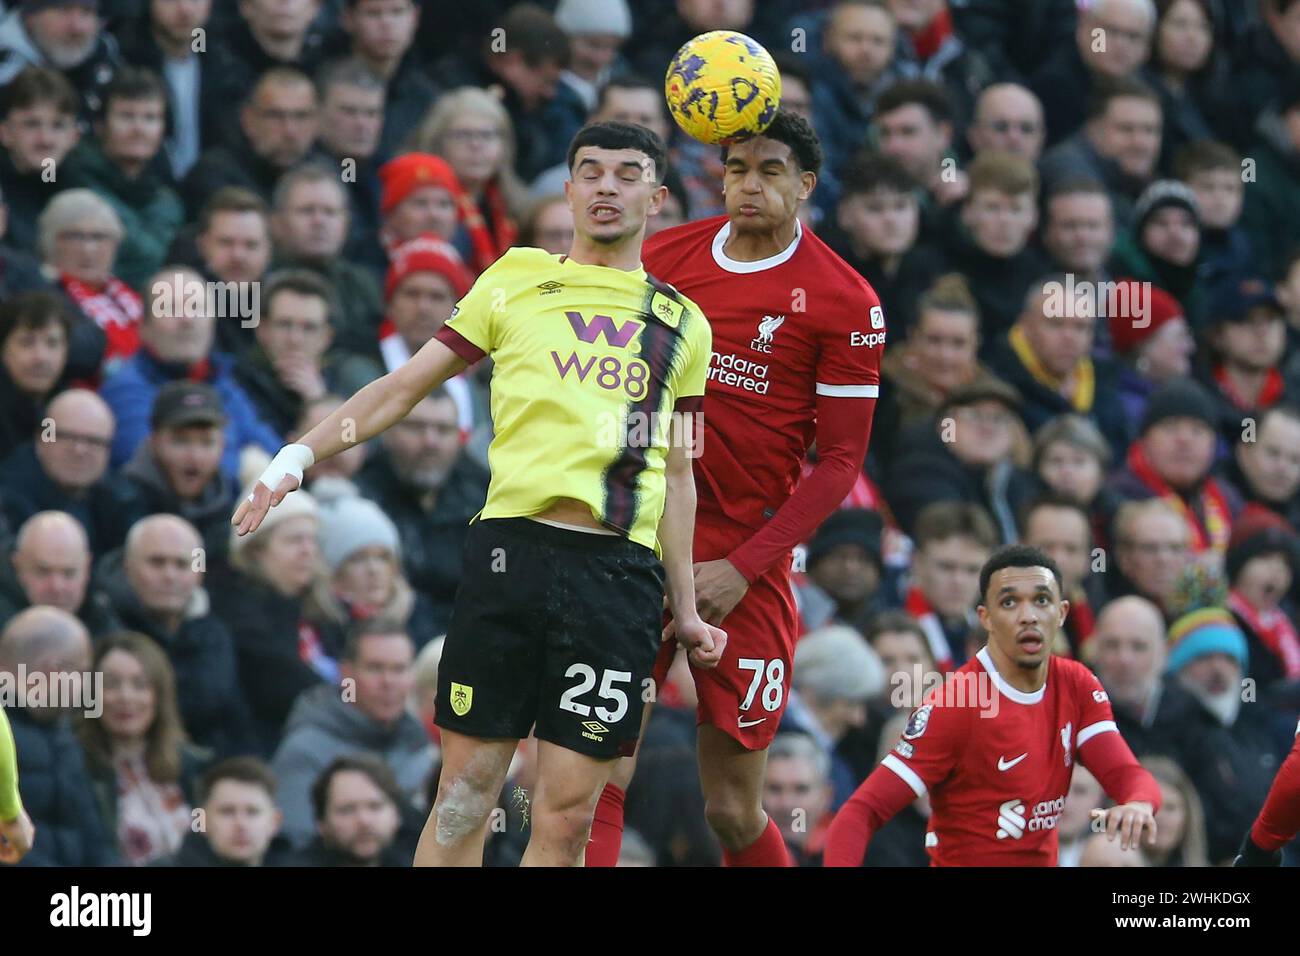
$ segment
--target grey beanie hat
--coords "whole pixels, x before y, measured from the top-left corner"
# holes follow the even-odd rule
[[[794,684],[800,691],[821,697],[861,701],[876,697],[885,691],[886,675],[883,663],[861,634],[848,626],[832,625],[817,629],[801,639],[796,646],[794,662]]]
[[[632,17],[626,0],[560,0],[554,15],[555,23],[568,35],[608,34],[627,39],[632,33]]]
[[[312,491],[319,504],[321,520],[318,533],[322,558],[332,575],[352,555],[364,548],[378,546],[386,548],[400,557],[400,536],[394,523],[377,504],[359,495],[352,483],[340,478],[326,477],[313,482]]]

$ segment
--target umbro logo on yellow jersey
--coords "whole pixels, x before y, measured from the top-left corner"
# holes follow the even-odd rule
[[[541,291],[542,295],[557,293],[562,289],[564,284],[557,281],[551,280],[537,286]]]

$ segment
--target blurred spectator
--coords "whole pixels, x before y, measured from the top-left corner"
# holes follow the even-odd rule
[[[916,187],[923,191],[921,236],[927,239],[937,239],[945,230],[941,224],[942,209],[964,200],[968,187],[968,178],[949,154],[954,141],[952,106],[944,87],[924,80],[904,80],[893,84],[879,97],[872,123],[877,148],[881,154],[895,158],[904,166]]]
[[[1042,102],[1047,121],[1049,144],[1055,144],[1067,138],[1079,125],[1078,104],[1086,102],[1102,79],[1133,77],[1147,59],[1156,23],[1156,9],[1152,0],[1098,0],[1088,8],[1079,8],[1072,46],[1060,56],[1051,59],[1032,76],[1030,84]]]
[[[35,435],[43,420],[45,406],[63,380],[68,363],[71,320],[62,299],[51,292],[34,291],[17,295],[0,305],[0,408],[5,409],[0,421],[0,455],[7,455],[15,448]]]
[[[381,186],[378,171],[386,154],[380,142],[385,120],[385,89],[383,80],[364,63],[356,59],[344,59],[325,66],[317,80],[321,122],[319,147],[323,162],[295,167],[280,177],[271,200],[280,226],[274,230],[278,253],[315,261],[315,267],[323,271],[341,266],[357,269],[356,258],[370,252],[380,225]],[[314,203],[304,198],[295,203],[289,192],[293,184],[309,194]],[[331,180],[330,195],[326,199],[321,183]],[[348,253],[346,260],[338,257],[345,242]]]
[[[1069,295],[1074,280],[1068,275],[1056,274],[1033,282],[1023,300],[1022,308],[1009,331],[994,342],[987,358],[990,368],[1021,395],[1020,413],[1027,427],[1033,432],[1061,413],[1075,413],[1090,419],[1098,428],[1117,455],[1128,446],[1130,428],[1117,389],[1118,371],[1110,361],[1091,357],[1097,320],[1094,306]]]
[[[331,349],[367,354],[375,349],[382,309],[379,284],[369,270],[351,259],[343,250],[348,234],[348,190],[339,182],[338,174],[323,166],[312,164],[296,168],[282,177],[275,190],[270,226],[275,250],[273,269],[308,269],[326,282],[337,304],[336,330]],[[269,298],[263,293],[262,306],[267,309]],[[373,243],[374,230],[372,226],[368,231]]]
[[[813,86],[813,107],[815,122],[828,167],[838,169],[844,166],[863,145],[879,95],[904,76],[894,64],[897,42],[897,23],[884,2],[863,2],[859,0],[839,0],[828,12],[821,32],[824,68],[818,70]]]
[[[1070,604],[1068,616],[1053,652],[1077,658],[1093,633],[1095,608],[1103,595],[1100,577],[1092,573],[1095,557],[1089,516],[1085,507],[1072,499],[1060,496],[1047,495],[1033,501],[1025,510],[1021,522],[1023,543],[1040,549],[1056,562],[1062,578],[1062,595]],[[1069,643],[1064,647],[1060,646],[1063,637]]]
[[[805,627],[812,630],[833,622],[864,632],[870,620],[880,609],[879,591],[883,575],[881,548],[883,521],[878,513],[859,508],[842,508],[833,513],[818,529],[807,549],[807,579],[799,594],[801,617]]]
[[[207,148],[190,170],[180,187],[188,218],[195,217],[212,195],[224,186],[238,186],[249,190],[269,203],[276,182],[283,173],[306,158],[311,151],[319,132],[319,107],[315,87],[307,76],[293,69],[276,67],[259,74],[246,100],[242,93],[227,99],[226,104],[240,103],[238,135],[226,134],[220,144]],[[269,0],[245,0],[266,4]]]
[[[1187,566],[1193,550],[1191,530],[1181,511],[1165,498],[1154,498],[1141,501],[1130,501],[1120,506],[1114,516],[1111,532],[1115,562],[1108,569],[1108,593],[1113,596],[1135,593],[1157,604],[1167,616],[1172,613],[1179,576]]]
[[[1050,194],[1067,181],[1080,178],[1098,181],[1109,190],[1117,227],[1126,228],[1133,218],[1133,203],[1156,175],[1162,134],[1162,115],[1158,96],[1140,80],[1110,80],[1100,87],[1089,103],[1086,121],[1083,128],[1046,152],[1039,166],[1045,191]]]
[[[567,255],[572,247],[574,234],[573,214],[564,195],[545,196],[535,201],[526,215],[521,226],[519,245],[540,248],[553,255]]]
[[[889,387],[883,390],[876,407],[870,456],[879,465],[893,460],[901,451],[900,442],[905,431],[933,421],[942,403],[956,389],[967,384],[982,385],[995,380],[994,374],[976,358],[980,341],[979,309],[963,276],[955,273],[940,276],[919,298],[917,323],[906,342],[889,347],[882,362],[881,377]]]
[[[330,577],[320,577],[311,596],[310,617],[324,619],[341,630],[374,619],[384,619],[408,634],[417,652],[441,633],[435,611],[425,595],[413,590],[401,572],[399,531],[377,504],[360,497],[352,484],[335,478],[315,481],[311,489],[322,509],[320,533],[321,555]]]
[[[1205,291],[1199,280],[1201,265],[1200,215],[1192,189],[1175,180],[1159,180],[1144,189],[1135,206],[1131,229],[1118,235],[1112,259],[1112,267],[1115,272],[1154,284],[1174,296],[1183,307],[1185,314],[1194,328],[1200,329],[1206,317]]]
[[[224,561],[227,552],[230,516],[235,508],[235,482],[220,471],[227,420],[218,392],[208,384],[176,380],[161,387],[150,415],[150,433],[119,472],[119,489],[129,520],[136,520],[161,511],[179,516],[198,529],[208,557],[215,562]]]
[[[210,594],[202,585],[207,558],[197,531],[191,524],[173,514],[153,514],[134,523],[122,550],[101,561],[98,571],[115,613],[127,628],[151,638],[165,654],[173,671],[181,717],[188,735],[194,742],[223,757],[251,750],[255,743],[238,678],[233,639],[225,627],[211,612]]]
[[[142,302],[140,295],[111,271],[125,234],[123,224],[111,205],[95,191],[83,188],[64,190],[53,198],[42,213],[38,222],[40,250],[45,269],[55,277],[56,283],[86,322],[92,322],[103,332],[106,342],[102,370],[109,375],[138,350]]]
[[[1248,642],[1249,675],[1266,695],[1279,680],[1300,684],[1300,638],[1295,629],[1292,603],[1288,600],[1300,555],[1300,538],[1284,518],[1265,508],[1253,505],[1246,508],[1234,529],[1224,565],[1230,589],[1227,605]]]
[[[430,103],[436,99],[438,87],[417,61],[419,55],[412,50],[421,16],[428,9],[430,22],[443,21],[443,17],[435,17],[430,7],[417,0],[343,0],[340,26],[349,38],[351,55],[381,79],[385,90],[382,102],[382,127],[379,155],[388,156],[397,152],[400,144],[415,127]]]
[[[898,160],[885,156],[866,156],[845,171],[833,222],[824,231],[827,242],[851,265],[871,283],[888,317],[891,339],[896,345],[912,335],[918,311],[916,300],[934,282],[934,276],[945,268],[941,250],[927,243],[918,243],[920,224],[919,194],[908,172]]]
[[[526,182],[563,158],[570,140],[581,124],[553,108],[559,91],[561,74],[571,60],[569,38],[546,9],[535,3],[517,3],[511,6],[496,25],[508,42],[500,46],[488,32],[483,35],[478,48],[447,65],[448,86],[470,86],[484,88],[504,106],[509,116],[518,152],[514,156],[515,172]]]
[[[64,694],[28,698],[27,706],[6,708],[16,748],[22,803],[36,828],[37,840],[20,865],[89,867],[117,865],[113,834],[105,828],[80,745],[72,729],[71,712],[77,705],[91,711],[101,704],[90,681],[91,645],[85,627],[67,612],[53,607],[32,607],[8,621],[0,635],[0,672],[43,677],[48,687],[63,687],[82,700],[64,700]]]
[[[1110,867],[1114,868],[1150,866],[1145,846],[1125,849],[1117,836],[1109,836],[1103,833],[1095,833],[1085,838],[1078,866],[1083,867]]]
[[[108,457],[114,429],[113,415],[99,395],[82,388],[62,392],[49,403],[41,433],[0,462],[0,499],[11,526],[17,527],[41,510],[66,512],[80,522],[86,533],[91,551],[97,556],[119,545],[127,531],[122,499],[108,476]]]
[[[367,446],[362,443],[355,443],[342,452],[314,465],[305,472],[304,480],[309,488],[317,479],[327,476],[333,476],[350,481],[359,471],[367,459]],[[344,399],[336,395],[326,395],[320,399],[304,404],[303,413],[291,436],[295,441],[343,404]]]
[[[1235,278],[1220,290],[1207,331],[1210,358],[1205,384],[1213,390],[1220,406],[1220,428],[1227,441],[1236,441],[1248,422],[1257,420],[1259,413],[1282,400],[1286,386],[1280,367],[1286,344],[1286,326],[1283,312],[1270,283],[1260,277],[1247,275]]]
[[[1077,867],[1091,831],[1092,810],[1102,808],[1106,798],[1100,784],[1086,767],[1077,765],[1072,774],[1064,808],[1057,824],[1059,846],[1058,851],[1058,867]],[[1161,813],[1165,810],[1162,804]]]
[[[1248,666],[1247,642],[1228,610],[1221,608],[1203,608],[1185,615],[1169,627],[1167,674],[1189,692],[1198,703],[1200,712],[1196,730],[1199,766],[1186,764],[1205,804],[1209,856],[1212,864],[1220,865],[1234,857],[1241,834],[1248,829],[1265,798],[1282,756],[1274,745],[1264,709],[1244,703],[1242,678]]]
[[[0,626],[27,608],[45,605],[75,615],[94,640],[119,628],[119,624],[104,595],[91,585],[92,559],[85,530],[72,516],[59,512],[41,512],[32,516],[18,528],[10,558],[0,569]]]
[[[447,392],[437,388],[380,438],[382,452],[370,459],[356,480],[361,491],[380,506],[400,529],[403,567],[412,588],[428,597],[434,609],[437,632],[444,632],[461,573],[461,553],[469,520],[481,509],[485,497],[488,476],[486,470],[463,454],[454,404]]]
[[[293,858],[293,865],[310,867],[367,866],[410,867],[412,854],[394,844],[401,822],[401,807],[405,798],[387,765],[368,755],[338,756],[322,771],[312,786],[310,795],[315,827],[314,839]]]
[[[432,753],[427,736],[417,719],[405,709],[413,683],[414,648],[407,634],[393,623],[379,618],[360,626],[351,634],[340,658],[343,692],[336,686],[321,685],[305,691],[295,703],[272,764],[280,783],[279,804],[284,812],[284,833],[295,846],[303,847],[313,838],[312,789],[333,760],[351,754],[366,754],[376,757],[392,772],[404,796],[399,805],[422,793],[432,768]],[[316,807],[315,822],[321,822],[320,806]]]
[[[417,654],[413,667],[413,686],[408,709],[417,717],[430,739],[436,741],[440,734],[433,722],[436,706],[437,677],[445,635],[439,635],[427,644]]]
[[[152,640],[140,634],[127,631],[108,636],[95,649],[93,671],[103,674],[103,717],[84,720],[79,727],[94,794],[106,831],[114,836],[120,857],[129,865],[145,865],[178,852],[191,824],[191,805],[207,753],[189,745],[179,712],[175,678],[167,658]]]
[[[274,70],[299,69],[310,75],[319,63],[321,37],[312,30],[312,24],[319,12],[323,0],[238,0],[239,18],[231,20],[223,35],[214,40],[213,46],[220,51],[222,68],[220,79],[223,98],[226,103],[242,103],[258,80]]]
[[[38,261],[31,255],[7,245],[4,241],[8,227],[9,208],[0,190],[0,302],[22,292],[49,288],[50,284],[42,273]],[[0,178],[3,178],[3,169],[0,167]],[[0,157],[4,156],[4,152],[0,150]],[[0,120],[0,130],[4,123]]]
[[[454,90],[440,97],[413,137],[417,150],[445,158],[462,190],[457,198],[459,225],[452,240],[463,258],[477,276],[514,244],[518,233],[515,219],[525,202],[525,189],[514,169],[519,143],[508,112],[499,101],[479,88],[468,87]]]
[[[972,652],[968,645],[968,636],[979,627],[975,607],[979,598],[979,569],[999,543],[997,531],[986,511],[978,505],[947,501],[935,501],[920,512],[913,535],[915,547],[912,566],[912,581],[905,599],[905,610],[915,618],[925,633],[931,655],[939,671],[945,673],[961,665]]]
[[[1293,72],[1298,68],[1292,64],[1293,75],[1275,105],[1262,112],[1255,127],[1255,136],[1244,153],[1255,161],[1253,182],[1249,183],[1243,210],[1243,224],[1259,257],[1254,264],[1269,274],[1275,274],[1282,264],[1285,251],[1300,243],[1300,225],[1295,217],[1300,215],[1300,77]],[[1289,1],[1290,9],[1287,17],[1294,50],[1290,55],[1295,63],[1300,63],[1300,16],[1294,0],[1271,0],[1272,5]]]
[[[969,167],[969,190],[960,209],[960,228],[949,241],[949,254],[954,268],[967,276],[980,311],[986,346],[993,346],[996,337],[1007,331],[1023,310],[1026,296],[1046,269],[1046,262],[1028,242],[1038,223],[1037,205],[1038,179],[1032,163],[1008,154],[987,152],[976,157]]]
[[[1240,223],[1245,193],[1242,158],[1232,147],[1208,139],[1186,144],[1175,156],[1176,177],[1191,189],[1201,218],[1200,270],[1197,281],[1204,286],[1210,299],[1215,298],[1220,286],[1227,284],[1240,275],[1258,271],[1255,251],[1248,235]],[[1177,0],[1183,4],[1194,5],[1193,0]]]
[[[182,181],[205,147],[221,136],[219,121],[227,112],[221,96],[220,65],[206,56],[208,23],[213,11],[214,0],[145,0],[140,18],[131,24],[132,29],[119,31],[124,62],[149,69],[162,78],[166,92],[167,135],[164,145],[171,181]]]
[[[874,762],[877,728],[868,729],[867,702],[883,694],[886,688],[884,667],[879,658],[858,632],[848,627],[829,625],[807,634],[796,644],[790,700],[782,724],[785,729],[808,734],[830,758],[829,783],[832,789],[831,806],[837,808],[848,798]],[[864,737],[869,744],[866,766],[856,766],[842,745],[860,743]]]
[[[763,809],[779,829],[793,861],[799,866],[819,866],[826,833],[831,817],[830,761],[826,753],[811,736],[800,733],[778,733],[768,748],[762,794]]]
[[[885,667],[888,691],[887,702],[893,710],[906,714],[920,705],[926,690],[941,678],[927,640],[926,632],[911,614],[904,611],[886,611],[875,617],[865,635],[868,643],[877,653]]]
[[[118,419],[112,452],[113,467],[125,465],[148,435],[157,394],[166,383],[179,380],[201,381],[215,387],[227,418],[221,473],[233,478],[237,474],[240,452],[247,446],[256,446],[272,454],[281,446],[280,436],[258,416],[253,404],[235,378],[233,358],[213,349],[216,319],[210,307],[214,293],[198,273],[181,266],[167,266],[150,280],[140,332],[141,348],[104,382],[100,392]],[[205,297],[198,308],[193,307],[195,292]],[[231,315],[223,321],[237,326],[241,320]]]
[[[1206,830],[1204,813],[1199,796],[1183,769],[1172,758],[1157,755],[1144,758],[1142,764],[1156,779],[1160,787],[1161,797],[1160,819],[1155,846],[1143,848],[1154,867],[1204,867],[1210,865],[1206,851]]]
[[[81,138],[77,118],[79,106],[77,92],[59,72],[30,67],[6,81],[3,99],[3,117],[0,121],[0,184],[9,210],[7,240],[15,249],[34,254],[38,248],[37,220],[46,203],[67,184],[56,174],[64,159]]]
[[[1300,292],[1300,245],[1297,245],[1283,256],[1281,268],[1277,272],[1276,294],[1286,313],[1288,342],[1288,355],[1293,355],[1300,346]]]
[[[1232,114],[1224,119],[1238,123],[1238,135],[1234,145],[1242,146],[1251,133],[1250,125],[1253,117],[1267,114],[1269,103],[1279,96],[1285,99],[1289,90],[1300,91],[1300,85],[1288,86],[1288,82],[1295,79],[1300,60],[1300,15],[1295,0],[1260,0],[1257,17],[1253,20],[1240,50],[1232,85],[1235,94]],[[1248,155],[1259,156],[1257,152],[1250,150]]]
[[[610,78],[620,58],[620,49],[630,38],[632,31],[632,17],[627,0],[560,0],[555,10],[555,24],[568,35],[570,56],[568,66],[561,74],[562,98],[567,93],[576,109],[575,117],[579,123],[595,108],[598,92]]]
[[[1045,129],[1042,105],[1035,94],[1027,88],[1018,84],[1006,82],[989,85],[982,90],[975,101],[974,112],[965,135],[975,157],[987,152],[996,152],[1014,155],[1036,165],[1042,153],[1045,134]]]
[[[242,292],[253,293],[269,269],[272,255],[270,209],[264,200],[250,191],[237,187],[218,189],[204,205],[199,215],[194,239],[196,256],[191,262],[200,265],[204,278]],[[219,305],[214,319],[225,319],[216,326],[216,347],[239,359],[253,343],[255,335],[248,330],[256,327],[258,316],[234,315]]]
[[[337,305],[331,286],[315,272],[302,269],[289,269],[271,274],[261,294],[261,317],[254,330],[255,342],[238,364],[234,374],[262,418],[279,434],[287,435],[300,419],[305,404],[333,392],[349,396],[383,374],[377,363],[366,356],[329,352],[337,323]]]
[[[81,118],[88,119],[102,109],[104,89],[111,81],[121,61],[117,39],[105,29],[104,20],[99,16],[100,0],[27,0],[11,9],[0,23],[0,86],[6,85],[27,66],[35,66],[60,71],[79,93]]]
[[[170,245],[185,216],[181,201],[157,170],[155,160],[162,150],[167,118],[167,90],[156,73],[129,65],[118,71],[112,83],[104,90],[103,115],[94,122],[95,138],[83,139],[68,157],[66,173],[68,186],[90,188],[110,203],[120,222],[120,239],[115,258],[110,260],[114,271],[128,286],[137,287],[165,262]]]
[[[1147,75],[1160,95],[1166,123],[1164,146],[1166,156],[1172,156],[1187,143],[1212,139],[1211,120],[1224,110],[1226,93],[1231,87],[1225,55],[1215,53],[1215,15],[1211,0],[1157,0],[1158,19]]]
[[[1099,181],[1088,179],[1064,179],[1046,193],[1042,203],[1042,222],[1040,240],[1051,267],[1061,272],[1074,273],[1076,284],[1084,280],[1099,283],[1109,278],[1107,264],[1115,238],[1114,217],[1109,193]]]
[[[1300,527],[1300,446],[1300,408],[1288,403],[1281,403],[1261,412],[1253,432],[1243,428],[1233,445],[1233,456],[1225,471],[1226,477],[1241,490],[1246,500],[1267,507],[1287,520],[1293,528]]]
[[[1181,304],[1164,290],[1148,283],[1127,279],[1114,283],[1114,309],[1099,301],[1109,312],[1108,327],[1111,344],[1119,367],[1117,388],[1125,421],[1130,423],[1142,420],[1152,393],[1167,383],[1190,376],[1196,343]]]
[[[916,74],[944,85],[953,103],[958,132],[964,132],[974,113],[976,96],[995,79],[995,71],[982,51],[969,43],[954,29],[950,3],[946,0],[886,0],[886,4],[896,21],[899,29],[897,66],[904,75]]]
[[[196,812],[202,813],[203,827],[192,828],[180,851],[163,864],[178,867],[286,866],[289,855],[286,841],[278,835],[282,816],[275,803],[276,781],[271,769],[262,761],[251,757],[233,757],[216,764],[205,771],[200,781]]]
[[[211,591],[214,612],[234,636],[239,676],[253,720],[259,753],[273,753],[298,694],[323,682],[333,686],[338,684],[341,637],[338,632],[306,617],[306,598],[321,573],[317,535],[319,514],[315,501],[306,491],[298,491],[272,510],[254,535],[236,536],[231,528],[230,561],[233,573],[213,575]]]
[[[445,242],[431,235],[423,235],[394,248],[384,287],[384,298],[387,311],[377,347],[386,372],[403,365],[439,331],[451,315],[456,304],[472,286],[472,278],[461,264],[454,250]],[[470,372],[461,372],[442,385],[456,402],[458,424],[463,437],[467,437],[478,422],[487,419],[486,409],[477,409]]]
[[[1017,463],[1027,456],[1027,441],[1018,415],[1020,402],[1017,392],[998,378],[959,386],[947,394],[932,422],[905,435],[897,460],[887,474],[882,490],[901,528],[910,534],[919,520],[918,514],[930,503],[943,501],[978,504],[988,509],[995,520],[997,540],[1008,543],[1017,539],[1016,512],[1034,494],[1034,478]]]
[[[1105,483],[1113,456],[1108,444],[1092,421],[1076,414],[1065,414],[1052,419],[1039,429],[1034,435],[1033,470],[1039,480],[1050,492],[1076,502],[1088,509],[1093,519],[1094,540],[1103,543],[1107,538],[1107,530],[1100,520],[1119,505]]]
[[[450,165],[442,158],[426,153],[408,152],[385,164],[379,171],[382,187],[381,211],[382,223],[379,238],[383,249],[374,249],[366,262],[382,279],[389,266],[389,258],[397,247],[408,241],[427,234],[450,243],[457,233],[461,207],[462,188]]]

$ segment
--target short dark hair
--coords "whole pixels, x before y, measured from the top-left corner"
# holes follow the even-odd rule
[[[862,153],[845,170],[842,180],[841,197],[846,198],[854,195],[885,191],[911,195],[915,192],[916,186],[914,180],[899,160],[894,157],[877,153]]]
[[[313,270],[303,268],[279,270],[268,275],[265,280],[265,288],[262,295],[262,308],[264,313],[269,315],[274,300],[281,292],[288,291],[304,296],[314,296],[325,302],[327,322],[331,328],[336,328],[339,322],[337,297],[333,284]]]
[[[311,797],[314,818],[318,823],[325,818],[330,790],[334,777],[343,772],[353,771],[364,774],[393,802],[399,813],[406,799],[394,776],[393,772],[383,761],[369,754],[359,753],[336,758],[323,770],[312,784]]]
[[[118,70],[104,91],[101,116],[107,116],[113,100],[126,100],[130,101],[149,100],[161,101],[166,109],[168,102],[167,90],[158,74],[147,68],[130,66],[124,66]]]
[[[1282,401],[1260,411],[1257,416],[1257,432],[1262,430],[1267,422],[1274,416],[1281,416],[1300,423],[1300,406],[1291,401]]]
[[[0,100],[3,104],[0,108],[0,119],[6,119],[14,111],[44,104],[52,105],[57,112],[75,117],[80,111],[81,101],[76,89],[60,71],[30,65],[19,72],[3,90]]]
[[[1184,145],[1176,152],[1174,162],[1175,174],[1180,181],[1187,182],[1196,173],[1223,170],[1241,173],[1241,156],[1231,145],[1212,140],[1198,140]]]
[[[653,91],[657,97],[657,102],[661,104],[661,110],[666,111],[666,106],[662,96],[662,87],[641,74],[629,72],[623,72],[614,75],[599,88],[593,113],[599,112],[605,106],[609,91],[613,89],[648,90]]]
[[[256,193],[246,188],[238,186],[224,186],[214,192],[200,210],[197,226],[197,234],[202,235],[210,229],[213,220],[217,214],[225,212],[245,213],[250,212],[258,213],[269,226],[270,211],[264,199]]]
[[[992,519],[983,507],[975,503],[956,501],[938,501],[925,506],[920,512],[915,522],[913,537],[916,549],[921,550],[933,543],[957,537],[970,538],[986,549],[992,551],[998,544],[999,536]]]
[[[932,664],[934,660],[927,636],[919,621],[911,614],[902,610],[888,610],[876,615],[865,632],[865,640],[874,648],[879,637],[886,633],[909,633],[917,636]]]
[[[783,83],[790,78],[794,78],[800,82],[811,92],[814,83],[811,71],[807,68],[805,56],[782,50],[777,50],[771,54],[773,60],[777,67]]]
[[[403,622],[389,615],[379,614],[353,624],[347,631],[342,651],[339,660],[351,663],[356,661],[360,653],[361,642],[368,637],[381,636],[403,636],[410,640],[409,630]]]
[[[1058,198],[1074,195],[1099,195],[1105,198],[1113,219],[1113,201],[1108,190],[1099,180],[1085,176],[1072,176],[1048,188],[1043,198],[1042,215],[1044,225],[1050,222],[1052,214],[1052,204]]]
[[[1018,518],[1018,527],[1022,529],[1022,535],[1028,528],[1030,519],[1034,512],[1044,508],[1054,508],[1067,510],[1075,512],[1083,518],[1087,529],[1090,543],[1092,539],[1092,526],[1090,513],[1086,507],[1076,500],[1058,492],[1046,491],[1029,500],[1020,511]]]
[[[534,68],[548,62],[567,67],[570,55],[570,43],[568,35],[559,27],[551,13],[537,3],[519,3],[510,7],[501,21],[500,25],[503,35],[509,38],[507,50],[519,52],[528,66]],[[489,40],[484,42],[488,50],[488,58],[497,54]]]
[[[667,173],[667,149],[662,139],[654,132],[643,126],[619,121],[605,121],[584,125],[571,141],[567,154],[567,167],[572,174],[578,151],[585,146],[606,149],[634,149],[645,153],[654,164],[656,185],[662,184]]]
[[[66,337],[71,335],[72,318],[65,300],[58,294],[43,290],[31,290],[11,297],[0,304],[0,348],[7,340],[17,330],[40,330],[56,323],[62,327]]]
[[[876,117],[908,105],[919,105],[928,112],[933,122],[937,124],[953,121],[954,111],[951,98],[945,87],[932,81],[919,79],[897,81],[883,92],[877,101],[875,111]]]
[[[979,584],[980,602],[984,603],[992,574],[1007,568],[1026,568],[1041,567],[1050,571],[1057,585],[1059,594],[1064,588],[1061,574],[1053,559],[1039,549],[1021,544],[1011,544],[998,549],[985,562],[980,573]]]
[[[1161,108],[1159,96],[1152,87],[1135,77],[1126,76],[1122,77],[1100,77],[1096,80],[1088,106],[1087,119],[1092,120],[1104,115],[1112,100],[1125,97],[1143,99]]]
[[[361,60],[355,57],[343,57],[326,63],[316,72],[315,83],[318,99],[323,102],[332,88],[336,86],[348,86],[361,89],[381,92],[385,90],[384,80]]]
[[[249,756],[238,756],[225,759],[215,764],[205,771],[200,779],[198,789],[198,805],[205,805],[209,800],[217,784],[227,779],[260,787],[274,800],[278,784],[277,779],[272,769],[261,759]]]
[[[790,148],[799,166],[800,171],[810,171],[816,174],[820,173],[823,160],[823,155],[817,134],[807,120],[795,113],[779,109],[771,123],[760,135],[786,145]],[[728,148],[722,147],[722,161],[726,163]]]

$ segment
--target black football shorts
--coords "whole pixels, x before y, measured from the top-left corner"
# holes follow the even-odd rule
[[[600,759],[634,754],[661,634],[665,573],[654,551],[623,537],[568,530],[524,518],[481,519],[472,525],[465,544],[462,575],[438,671],[435,724],[450,731],[481,738],[525,738],[533,729],[537,738]]]

